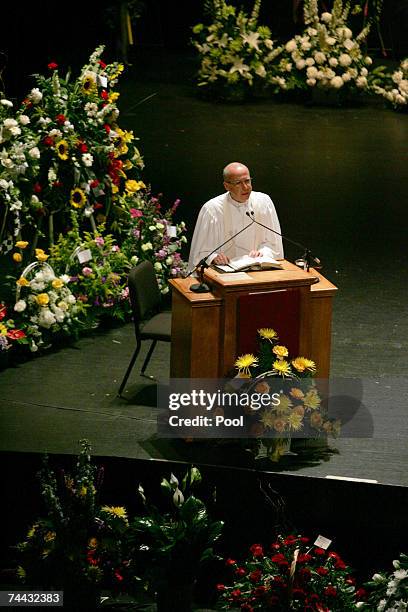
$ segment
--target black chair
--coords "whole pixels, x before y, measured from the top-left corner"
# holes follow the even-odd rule
[[[161,304],[161,296],[152,262],[144,261],[129,271],[128,279],[129,293],[133,314],[136,339],[136,347],[118,392],[120,398],[141,348],[141,340],[153,340],[145,359],[141,371],[141,375],[146,376],[145,371],[158,341],[171,342],[171,311],[158,312]]]

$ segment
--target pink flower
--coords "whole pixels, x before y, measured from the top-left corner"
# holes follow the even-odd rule
[[[103,246],[104,245],[104,241],[103,237],[99,236],[98,235],[95,239],[95,243],[99,246]]]
[[[92,269],[88,267],[84,267],[82,270],[83,275],[85,276],[89,276],[93,273]]]
[[[111,252],[118,252],[120,251],[120,247],[118,245],[114,245],[111,250],[113,251]]]
[[[132,218],[138,218],[143,216],[143,212],[137,209],[133,208],[131,208],[130,211],[129,211]]]

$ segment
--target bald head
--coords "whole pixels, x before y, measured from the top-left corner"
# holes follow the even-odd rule
[[[230,194],[230,195],[236,202],[243,203],[247,201],[251,193],[252,189],[251,179],[249,170],[246,166],[239,162],[231,162],[223,170],[224,187]]]
[[[249,169],[243,164],[239,162],[230,162],[223,170],[223,181],[235,180],[236,176],[246,172],[250,177]]]

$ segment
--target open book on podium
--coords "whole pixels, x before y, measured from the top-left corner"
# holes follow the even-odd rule
[[[283,269],[282,263],[271,257],[263,255],[256,257],[250,257],[248,254],[241,257],[231,259],[229,263],[224,265],[216,264],[211,264],[217,271],[225,273],[238,272],[256,271],[278,269]]]

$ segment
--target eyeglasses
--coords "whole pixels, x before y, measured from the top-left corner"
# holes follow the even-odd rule
[[[225,181],[225,182],[234,186],[243,185],[251,185],[252,181],[252,178],[249,178],[240,180],[232,181]]]

